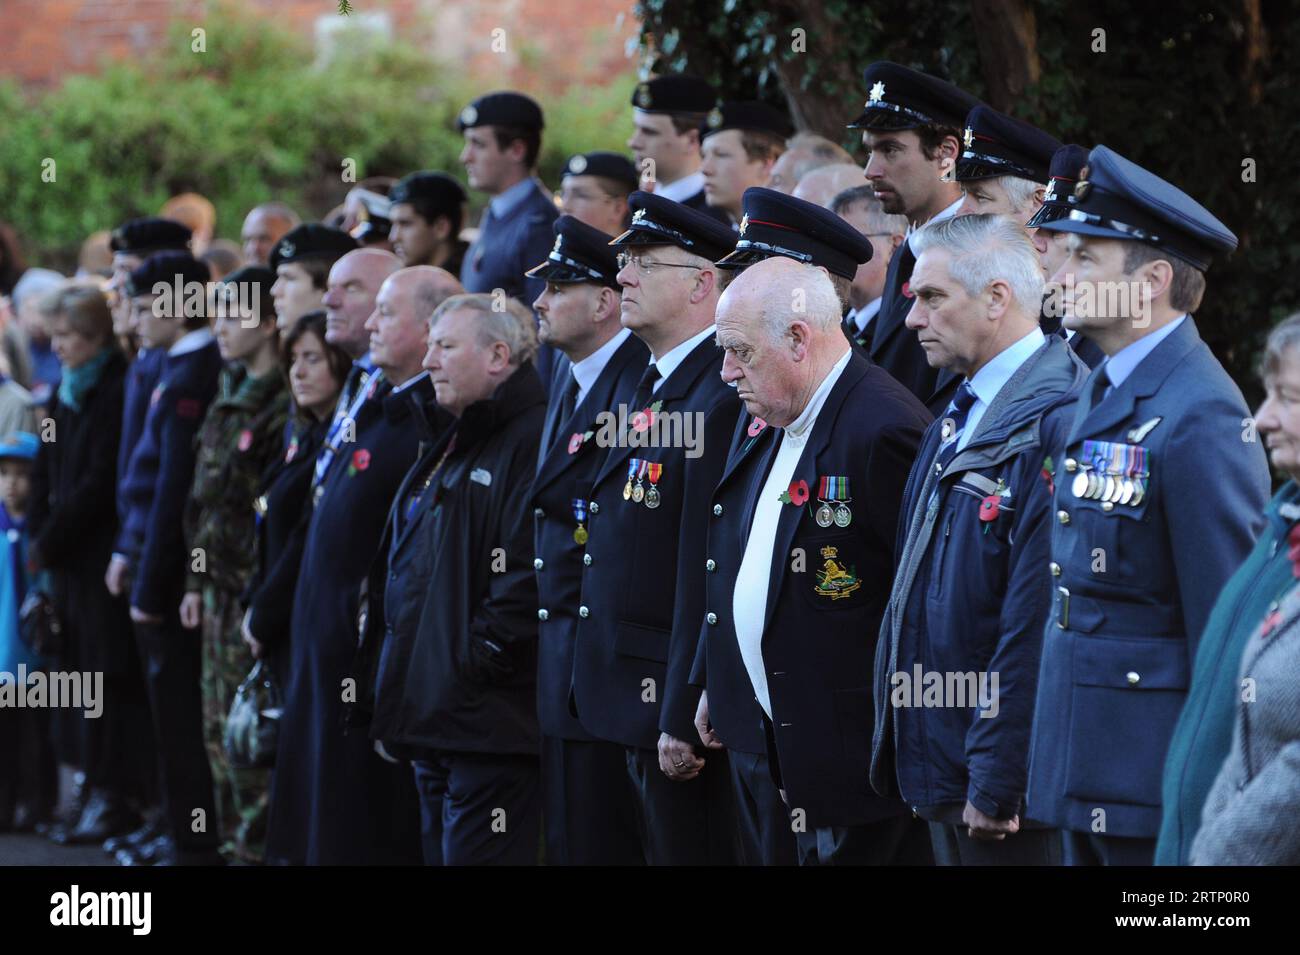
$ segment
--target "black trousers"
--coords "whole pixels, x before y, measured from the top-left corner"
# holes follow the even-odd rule
[[[97,719],[83,719],[82,748],[87,786],[138,801],[146,806],[156,799],[158,771],[149,696],[140,675],[137,671],[120,674],[104,674],[102,714]]]
[[[636,807],[636,795],[628,777],[625,748],[621,745],[604,741],[581,741],[543,735],[541,742],[542,813],[547,865],[645,865]]]
[[[797,864],[797,844],[789,810],[772,775],[768,756],[729,750],[728,754],[740,842],[740,862],[748,866],[792,866]]]
[[[34,820],[43,820],[51,817],[57,801],[57,766],[50,734],[51,710],[42,708],[15,708],[1,707],[0,712],[0,831],[7,829],[12,822],[13,812],[21,804]]]
[[[219,844],[213,781],[203,736],[200,685],[200,631],[181,628],[178,617],[170,613],[161,624],[135,624],[135,634],[145,677],[156,744],[164,818],[181,854],[211,854]]]
[[[536,865],[539,845],[541,808],[538,759],[533,756],[440,751],[412,762],[420,807],[425,864],[430,865]]]
[[[1154,865],[1155,838],[1120,837],[1094,833],[1061,830],[1064,864],[1070,866],[1150,866]]]
[[[923,866],[932,865],[934,859],[927,822],[905,814],[865,824],[845,827],[819,827],[796,833],[800,865],[809,866]]]
[[[698,776],[686,782],[671,781],[660,769],[657,750],[626,747],[626,767],[635,788],[642,843],[649,865],[736,865],[738,856],[734,808],[726,753],[712,751],[705,755],[706,765]]]
[[[946,866],[996,865],[1013,866],[1060,866],[1062,859],[1061,838],[1059,830],[1034,828],[1024,829],[1001,840],[985,840],[970,838],[966,825],[931,822],[929,826],[936,864]]]

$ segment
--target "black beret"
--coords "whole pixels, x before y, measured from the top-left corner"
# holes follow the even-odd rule
[[[742,199],[744,213],[734,251],[717,262],[720,268],[741,269],[771,256],[782,256],[825,268],[833,274],[852,279],[858,266],[871,260],[873,252],[870,242],[853,226],[827,208],[763,187],[750,187],[744,193]]]
[[[622,154],[604,151],[574,154],[566,163],[562,175],[588,175],[609,178],[626,186],[630,193],[640,185],[636,167],[631,160]]]
[[[126,289],[128,297],[153,294],[154,287],[160,282],[172,287],[179,279],[182,288],[191,283],[198,283],[205,286],[211,281],[211,272],[207,265],[196,260],[190,253],[176,250],[166,250],[151,254],[138,266],[129,273]]]
[[[333,261],[358,248],[358,242],[344,230],[316,223],[310,223],[297,226],[281,238],[271,250],[269,265],[274,270],[280,265],[308,258],[324,258]]]
[[[458,128],[462,133],[466,129],[484,125],[493,126],[510,126],[541,131],[544,127],[543,111],[537,102],[523,94],[511,91],[499,91],[481,96],[462,109],[458,117]]]
[[[526,276],[556,283],[592,282],[616,289],[621,288],[615,277],[619,271],[616,254],[610,244],[612,237],[567,214],[558,217],[553,224],[556,241],[546,261],[527,271]]]
[[[1042,205],[1026,224],[1027,228],[1034,228],[1068,215],[1073,199],[1073,191],[1081,170],[1087,162],[1088,150],[1080,145],[1068,144],[1060,147],[1053,156],[1049,169],[1048,189]]]
[[[112,252],[144,256],[151,252],[165,249],[188,250],[192,233],[189,228],[174,220],[157,217],[143,217],[126,222],[113,231],[110,242]]]
[[[632,105],[647,113],[705,113],[716,103],[716,93],[712,86],[700,78],[683,74],[669,74],[639,83],[632,95]]]
[[[1206,209],[1178,188],[1100,144],[1089,153],[1088,162],[1074,190],[1074,203],[1066,216],[1044,224],[1042,228],[1110,239],[1143,242],[1171,254],[1204,271],[1215,256],[1231,252],[1239,244],[1236,235]]]
[[[468,199],[462,186],[452,177],[446,173],[433,171],[421,171],[407,175],[397,182],[390,191],[388,197],[391,206],[401,203],[417,203],[426,204],[436,209],[459,209]]]
[[[711,109],[706,115],[700,129],[701,141],[713,134],[730,129],[754,130],[768,132],[788,139],[794,132],[794,127],[786,113],[765,103],[753,101],[723,103]]]
[[[955,168],[955,180],[966,181],[1007,176],[1012,176],[1044,184],[1048,181],[1052,157],[1062,145],[1058,140],[1034,126],[997,111],[981,102],[968,113],[962,138],[963,149]]]
[[[629,196],[628,205],[633,214],[629,229],[609,243],[614,246],[674,245],[715,262],[730,252],[735,246],[735,234],[730,227],[711,215],[667,198],[638,190]]]
[[[241,304],[252,304],[260,310],[256,316],[259,321],[264,314],[274,317],[274,302],[271,289],[277,277],[272,270],[264,266],[250,265],[236,270],[223,277],[219,282],[216,289],[216,297],[226,299],[237,298]]]
[[[848,128],[887,129],[906,129],[929,125],[961,128],[966,117],[980,101],[954,85],[930,75],[887,61],[877,61],[865,69],[864,78],[869,94],[862,113],[850,124]]]

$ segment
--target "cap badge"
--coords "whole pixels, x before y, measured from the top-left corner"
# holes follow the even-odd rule
[[[747,212],[745,213],[739,223],[739,234],[744,235],[746,231],[749,221]]]
[[[563,235],[557,235],[555,241],[552,252],[553,251],[558,253],[561,249],[563,239]]]
[[[584,155],[579,154],[571,157],[568,167],[569,173],[577,175],[583,173],[587,167],[588,161]]]
[[[1076,183],[1073,190],[1073,194],[1076,201],[1083,201],[1091,191],[1091,182],[1085,179]]]
[[[869,99],[867,105],[876,104],[883,100],[885,93],[885,86],[882,81],[877,81],[871,88],[869,94]]]
[[[721,110],[716,106],[707,113],[706,122],[710,129],[716,129],[722,125],[723,121],[723,116]]]
[[[473,126],[476,122],[478,118],[478,112],[476,107],[472,104],[465,107],[460,114],[460,121],[465,126]]]
[[[649,109],[653,102],[651,92],[648,83],[641,83],[638,88],[637,95],[637,105],[643,109]]]
[[[968,148],[972,146],[974,135],[972,127],[968,126],[964,129],[963,141],[964,145]]]
[[[645,219],[646,211],[644,208],[638,208],[635,212],[632,218],[632,223],[640,223]]]
[[[281,242],[279,247],[278,252],[280,258],[292,258],[296,251],[295,244],[287,240]]]

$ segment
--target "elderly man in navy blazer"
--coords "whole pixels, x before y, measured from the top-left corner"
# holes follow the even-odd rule
[[[1151,864],[1161,811],[1161,772],[1171,735],[1185,698],[1196,646],[1219,591],[1247,555],[1261,526],[1269,491],[1268,466],[1241,393],[1198,335],[1194,320],[1211,260],[1236,248],[1235,235],[1188,195],[1102,145],[1092,151],[1069,214],[1040,228],[1069,233],[1069,256],[1055,278],[1071,277],[1064,294],[1065,326],[1087,333],[1108,356],[1085,383],[1066,444],[1056,457],[1054,514],[1049,569],[1057,593],[1045,632],[1030,769],[1028,812],[1063,829],[1066,864]]]
[[[650,358],[646,346],[620,323],[621,292],[612,237],[567,214],[555,220],[556,243],[546,259],[528,273],[546,281],[546,289],[535,303],[541,340],[561,351],[551,388],[536,477],[529,493],[534,521],[534,561],[539,598],[537,700],[541,739],[542,803],[548,865],[625,865],[644,864],[624,746],[594,737],[571,712],[570,698],[591,485],[606,455],[595,439],[600,416],[629,400]]]
[[[718,343],[724,350],[723,379],[736,387],[747,409],[708,517],[709,549],[704,568],[708,597],[700,655],[707,662],[709,705],[721,722],[700,723],[706,744],[755,732],[767,741],[766,761],[744,776],[738,793],[761,801],[765,787],[788,804],[801,864],[831,865],[929,862],[928,836],[900,800],[877,797],[867,781],[872,726],[872,663],[893,565],[899,499],[929,415],[909,391],[849,344],[840,327],[840,300],[825,270],[782,254],[752,265],[726,289],[718,307]],[[758,700],[757,726],[745,726],[747,696]]]

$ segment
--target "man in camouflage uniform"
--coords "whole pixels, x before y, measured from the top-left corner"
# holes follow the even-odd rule
[[[217,340],[228,363],[222,371],[218,391],[199,432],[195,473],[184,524],[191,558],[182,619],[188,627],[202,622],[202,688],[204,733],[214,777],[218,822],[225,852],[253,862],[260,859],[269,789],[269,769],[236,769],[230,765],[223,744],[227,718],[235,692],[255,662],[239,631],[243,613],[240,598],[253,568],[257,490],[263,473],[282,453],[290,395],[278,358],[278,343],[269,291],[275,275],[260,267],[247,267],[229,276],[220,288],[232,301],[238,291],[242,301],[261,309],[258,323],[252,323],[233,306],[214,323]]]

